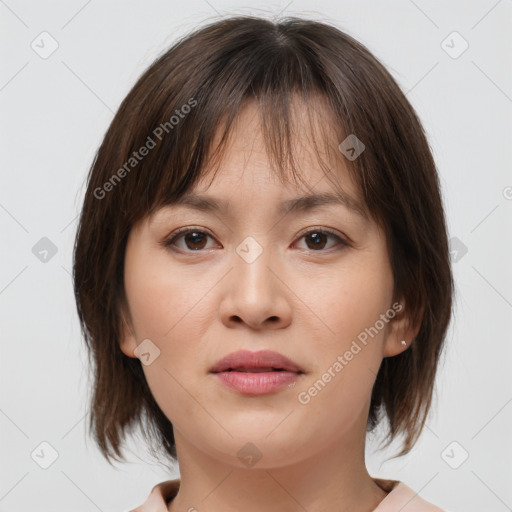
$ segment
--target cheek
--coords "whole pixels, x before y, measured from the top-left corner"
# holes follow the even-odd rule
[[[377,272],[370,280],[365,272],[357,273],[352,270],[339,276],[339,285],[326,288],[323,295],[313,296],[316,306],[315,312],[323,321],[320,328],[315,327],[315,348],[312,352],[315,356],[314,371],[297,393],[303,392],[299,407],[304,408],[303,413],[310,417],[325,418],[327,410],[332,420],[330,426],[317,426],[327,435],[335,435],[339,428],[348,429],[356,423],[365,421],[372,390],[378,370],[382,360],[382,347],[387,324],[383,328],[375,330],[375,325],[389,308],[388,300],[389,290],[385,279]]]
[[[194,402],[187,391],[190,387],[190,382],[197,382],[198,367],[206,358],[203,347],[195,341],[203,339],[207,324],[205,320],[212,312],[204,298],[207,292],[215,283],[214,278],[208,278],[212,283],[198,282],[193,276],[177,270],[171,266],[168,258],[163,251],[146,251],[134,248],[127,256],[125,263],[125,288],[138,343],[147,338],[154,343],[160,352],[158,356],[151,365],[142,366],[147,381],[155,400],[170,420],[178,424],[192,414],[199,414],[194,409]],[[174,417],[174,411],[179,411],[179,417]],[[188,274],[192,274],[193,269],[187,269]]]
[[[381,314],[385,314],[391,305],[393,281],[385,261],[380,262],[369,254],[368,257],[362,257],[359,263],[352,265],[347,265],[323,277],[318,276],[314,281],[314,286],[312,280],[295,280],[297,295],[305,298],[305,302],[312,315],[308,322],[311,328],[315,330],[316,339],[325,342],[325,350],[318,353],[332,354],[333,350],[341,351],[344,347],[348,348],[352,340],[375,324],[379,319]]]
[[[125,264],[125,284],[128,301],[137,333],[141,337],[154,338],[160,342],[175,340],[183,336],[184,327],[191,328],[202,323],[190,322],[191,315],[196,318],[201,314],[206,304],[202,300],[214,283],[214,279],[203,279],[199,281],[194,278],[194,269],[183,269],[171,264],[170,257],[166,255],[165,251],[145,251],[141,250],[137,252],[133,251]],[[188,331],[187,337],[192,338],[194,334]]]
[[[341,424],[350,424],[356,416],[367,408],[375,378],[382,360],[383,341],[389,324],[381,319],[390,308],[392,296],[392,275],[386,259],[379,257],[380,253],[369,253],[357,256],[357,262],[344,266],[329,276],[329,279],[317,280],[318,287],[312,293],[305,288],[300,292],[307,298],[307,305],[316,314],[309,323],[309,329],[315,340],[315,366],[314,373],[304,386],[298,391],[307,391],[309,402],[305,407],[311,407],[310,413],[322,415],[322,408],[330,408]]]

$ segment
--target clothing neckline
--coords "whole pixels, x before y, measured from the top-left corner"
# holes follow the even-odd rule
[[[399,510],[403,512],[444,512],[442,509],[425,500],[416,492],[402,481],[394,480],[388,480],[372,477],[372,479],[380,488],[384,490],[387,494],[372,512],[393,512]],[[180,488],[181,478],[164,481],[154,486],[148,498],[145,503],[130,512],[167,512],[169,504],[176,496]]]
[[[178,478],[173,480],[169,480],[161,483],[154,487],[153,490],[158,487],[160,491],[166,506],[176,497],[182,480]],[[372,512],[378,512],[382,504],[386,503],[392,491],[406,485],[400,481],[388,479],[375,478],[371,478],[381,489],[387,493],[386,495]]]

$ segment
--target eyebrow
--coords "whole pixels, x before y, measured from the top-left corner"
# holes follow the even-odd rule
[[[364,208],[353,198],[341,192],[332,193],[327,192],[302,196],[282,201],[278,206],[277,213],[282,214],[292,213],[293,214],[302,213],[325,206],[336,205],[341,205],[366,220],[368,217]],[[168,205],[186,207],[204,212],[225,212],[229,210],[229,201],[211,196],[203,195],[192,192],[188,192]]]

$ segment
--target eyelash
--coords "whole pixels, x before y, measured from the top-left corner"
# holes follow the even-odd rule
[[[201,229],[197,228],[186,227],[180,229],[174,233],[168,238],[163,241],[162,244],[175,252],[184,253],[196,253],[205,252],[207,249],[191,250],[176,249],[174,245],[178,239],[189,233],[198,233],[206,235],[212,238],[214,238],[211,234]],[[348,247],[350,244],[344,240],[335,232],[329,229],[323,228],[313,228],[301,234],[300,239],[312,233],[320,233],[329,235],[337,241],[341,247],[337,249]],[[336,249],[336,247],[328,249],[320,250],[309,250],[310,252],[317,253],[328,252],[332,249]]]

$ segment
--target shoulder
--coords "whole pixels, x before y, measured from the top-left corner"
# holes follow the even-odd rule
[[[448,512],[423,499],[418,493],[401,481],[393,481],[393,485],[389,493],[374,511],[375,512],[394,512],[399,509],[402,512]]]
[[[180,483],[180,479],[175,479],[162,482],[154,486],[145,502],[136,508],[127,512],[167,512],[168,510],[167,505],[176,495],[178,491]]]

